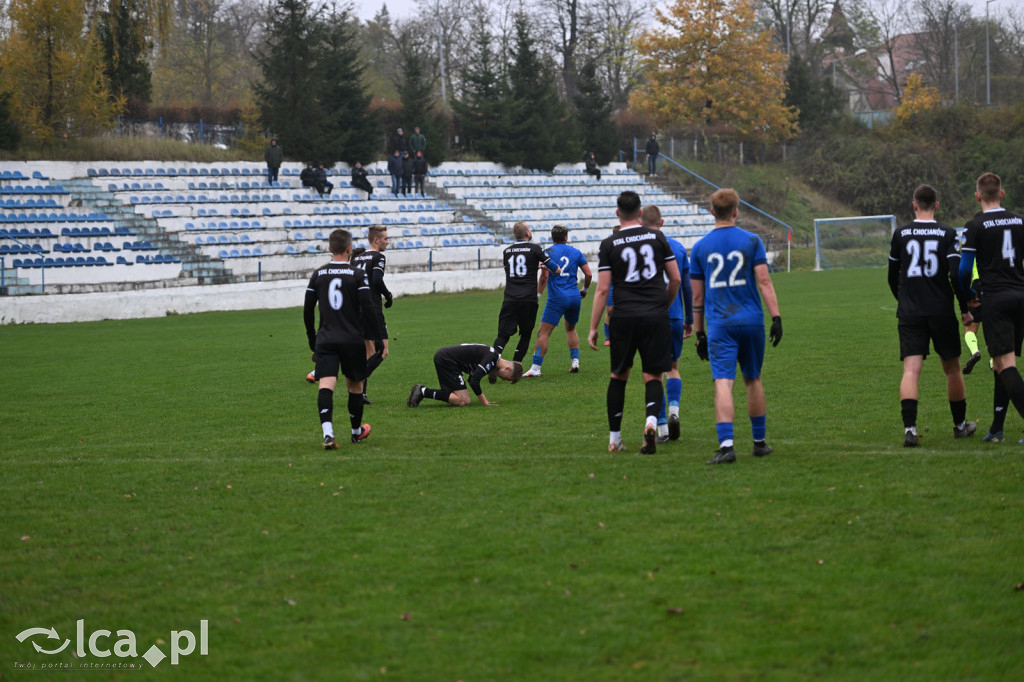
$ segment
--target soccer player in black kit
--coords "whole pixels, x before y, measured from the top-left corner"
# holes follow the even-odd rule
[[[954,297],[960,290],[956,282],[960,264],[959,240],[954,229],[936,222],[934,217],[938,204],[936,189],[928,185],[920,185],[913,193],[914,221],[897,229],[893,235],[889,257],[888,284],[898,303],[897,311],[901,361],[904,367],[900,388],[901,413],[904,426],[904,447],[918,447],[919,439],[916,426],[919,378],[932,341],[946,377],[947,393],[954,426],[954,438],[963,438],[973,435],[977,424],[965,420],[966,414],[965,385],[960,363],[961,348],[959,322],[954,311]],[[961,314],[967,310],[966,296],[958,295]]]
[[[539,306],[539,299],[544,287],[538,283],[538,267],[542,264],[555,274],[561,274],[561,269],[554,264],[540,246],[530,242],[533,233],[525,222],[516,222],[513,228],[514,242],[503,251],[503,263],[506,274],[504,298],[499,316],[498,331],[493,346],[500,354],[518,328],[520,338],[513,355],[514,362],[521,362],[528,352]]]
[[[310,349],[314,351],[319,388],[317,405],[323,434],[323,446],[325,450],[337,449],[333,427],[334,394],[340,369],[346,380],[352,443],[359,443],[370,434],[370,424],[360,424],[363,413],[362,387],[366,372],[365,339],[381,341],[376,314],[371,302],[369,284],[363,270],[349,263],[352,249],[351,233],[338,229],[329,235],[329,249],[333,256],[333,260],[312,273],[305,295],[303,317]],[[319,308],[319,328],[314,327],[315,312]]]
[[[417,407],[424,398],[436,400],[456,406],[468,406],[471,401],[463,374],[469,374],[468,384],[483,405],[488,406],[497,405],[487,400],[479,383],[486,375],[492,384],[498,378],[515,383],[523,376],[523,367],[520,362],[503,360],[496,348],[480,344],[464,344],[443,347],[435,353],[434,364],[440,387],[436,389],[427,388],[420,384],[415,384],[407,401],[408,407]]]
[[[368,238],[369,248],[351,258],[355,266],[362,268],[366,274],[371,287],[371,301],[375,309],[384,347],[378,349],[372,341],[366,341],[367,369],[367,378],[378,367],[389,354],[388,331],[382,308],[392,307],[393,297],[384,282],[386,263],[384,252],[390,243],[386,227],[375,225],[368,228]],[[362,393],[364,405],[372,404],[366,394],[365,381]]]
[[[640,354],[645,392],[646,414],[642,454],[654,454],[656,450],[657,422],[664,396],[661,375],[672,368],[672,356],[669,305],[676,296],[681,283],[679,271],[670,245],[662,232],[644,227],[640,222],[641,200],[637,193],[625,190],[616,200],[620,229],[602,242],[599,249],[598,286],[592,306],[588,343],[592,349],[597,350],[597,330],[604,312],[610,286],[614,284],[615,312],[609,325],[611,372],[606,401],[610,434],[609,452],[625,450],[621,437],[621,426],[626,387],[635,354]]]
[[[1016,366],[1016,356],[1020,356],[1024,334],[1024,222],[1024,218],[1001,208],[1001,202],[1005,194],[998,175],[988,172],[978,177],[976,184],[976,197],[983,211],[967,222],[959,274],[960,285],[968,292],[976,259],[982,294],[981,302],[984,308],[985,341],[997,378],[995,404],[1000,404],[1000,391],[1004,391],[1019,413],[1024,417],[1024,382]],[[969,310],[964,322],[968,324],[972,320]]]

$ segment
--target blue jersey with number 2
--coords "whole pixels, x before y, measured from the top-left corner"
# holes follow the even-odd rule
[[[691,279],[704,281],[704,301],[707,326],[765,324],[760,295],[754,272],[755,266],[767,263],[764,245],[757,235],[735,226],[714,229],[693,246],[690,256]]]
[[[574,296],[579,299],[578,278],[578,269],[587,263],[585,256],[576,248],[563,243],[557,243],[545,250],[552,262],[563,270],[561,274],[550,274],[548,281],[549,291],[549,297],[565,298]]]

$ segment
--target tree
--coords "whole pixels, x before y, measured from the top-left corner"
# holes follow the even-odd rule
[[[842,103],[842,94],[835,88],[831,79],[816,77],[800,55],[794,52],[791,56],[786,76],[788,87],[784,101],[784,105],[798,111],[798,123],[802,131],[816,131],[825,127],[834,119],[834,112],[840,110]]]
[[[585,152],[593,152],[598,164],[606,164],[615,159],[618,151],[618,132],[615,124],[611,119],[612,107],[597,77],[595,62],[587,61],[579,71],[578,92],[575,102],[577,125]]]
[[[17,149],[20,143],[20,133],[12,118],[12,109],[10,105],[11,96],[9,92],[0,93],[0,149],[12,151]]]
[[[427,138],[429,146],[425,155],[432,165],[442,163],[445,159],[447,148],[447,125],[436,109],[437,101],[434,85],[439,80],[427,71],[429,45],[419,45],[409,36],[405,35],[399,40],[402,57],[401,77],[396,84],[402,105],[399,120],[407,135],[411,135],[414,127],[419,126],[423,135]]]
[[[750,0],[677,0],[664,11],[658,10],[656,14],[659,27],[643,34],[636,44],[643,61],[644,85],[633,92],[632,103],[663,127],[683,123],[700,126],[717,123],[729,125],[741,135],[774,141],[791,138],[797,130],[796,112],[784,104],[786,54],[777,49],[770,32],[757,30],[754,8]]]
[[[502,117],[502,102],[504,98],[504,90],[496,57],[492,45],[493,39],[489,32],[484,31],[476,34],[471,60],[461,72],[462,92],[453,102],[456,124],[464,138],[464,146],[488,159],[497,160],[501,155],[505,138]]]
[[[0,49],[0,92],[10,91],[13,112],[24,132],[45,144],[61,138],[90,134],[110,125],[122,103],[111,97],[103,70],[102,51],[94,33],[84,28],[84,5],[81,0],[12,0],[9,7],[10,31],[7,41]]]
[[[147,59],[150,51],[148,21],[139,0],[111,0],[107,10],[102,13],[98,27],[98,35],[104,58],[104,72],[109,82],[110,90],[124,98],[129,110],[129,116],[143,118],[152,93],[152,76]]]
[[[937,88],[930,86],[924,85],[922,77],[915,73],[908,76],[907,83],[902,100],[895,113],[895,117],[898,123],[905,126],[911,123],[924,113],[934,110],[941,105],[941,97]]]
[[[570,158],[578,158],[583,152],[572,138],[567,111],[555,88],[553,70],[542,60],[530,31],[527,17],[521,13],[515,16],[515,42],[513,48],[513,59],[508,69],[508,85],[503,102],[504,131],[507,137],[500,160],[508,165],[545,170],[551,170],[560,162]]]

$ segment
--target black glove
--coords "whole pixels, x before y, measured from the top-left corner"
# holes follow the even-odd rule
[[[708,361],[709,359],[707,339],[706,332],[701,331],[696,333],[696,351],[699,358],[704,361]]]
[[[316,333],[307,333],[308,344],[311,351],[315,351],[316,339]]]
[[[772,319],[772,324],[770,329],[769,338],[771,340],[773,347],[776,347],[782,339],[783,333],[781,320],[781,316],[774,316]]]
[[[382,339],[375,339],[373,343],[374,343],[374,348],[376,353],[382,353],[385,347]]]
[[[392,307],[393,301],[393,297],[391,294],[387,294],[386,296],[385,294],[384,308],[388,308]]]

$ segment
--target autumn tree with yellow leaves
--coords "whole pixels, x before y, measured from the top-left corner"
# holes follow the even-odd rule
[[[656,11],[657,26],[639,37],[635,44],[641,56],[643,84],[634,91],[631,101],[633,107],[644,112],[662,127],[727,124],[743,137],[774,141],[791,138],[797,131],[797,112],[783,103],[786,90],[785,73],[787,58],[774,42],[770,31],[761,31],[757,25],[754,6],[750,0],[677,0],[666,9]]]
[[[104,70],[102,51],[94,33],[85,27],[85,5],[83,0],[11,0],[8,6],[8,38],[0,47],[0,92],[10,92],[12,114],[23,134],[45,144],[57,139],[93,133],[109,125],[121,107],[121,102],[111,98]]]
[[[896,121],[901,125],[907,125],[913,122],[919,115],[939,107],[942,103],[941,94],[937,88],[925,85],[920,74],[914,73],[909,75],[900,103],[895,113]]]

